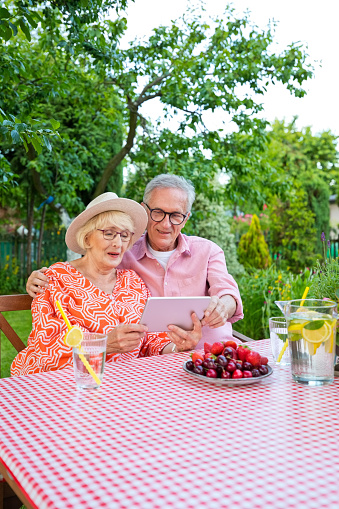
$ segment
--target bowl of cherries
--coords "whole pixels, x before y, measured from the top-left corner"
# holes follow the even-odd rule
[[[184,363],[183,368],[185,372],[197,379],[203,380],[216,385],[244,385],[253,384],[258,382],[272,374],[273,370],[268,364],[268,358],[262,356],[257,352],[242,344],[239,345],[233,341],[220,342],[211,343],[204,343],[204,352],[198,351],[191,352],[191,358]]]

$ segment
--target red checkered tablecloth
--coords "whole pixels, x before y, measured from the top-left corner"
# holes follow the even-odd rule
[[[305,387],[293,383],[289,367],[274,367],[274,373],[259,384],[237,387],[219,387],[193,379],[181,367],[188,354],[178,354],[137,360],[106,366],[103,385],[96,391],[76,390],[73,373],[70,369],[0,381],[0,458],[10,474],[38,509],[99,508],[214,508],[261,509],[265,507],[276,509],[337,509],[339,505],[339,383],[321,387]],[[270,356],[267,340],[255,343],[255,349]]]

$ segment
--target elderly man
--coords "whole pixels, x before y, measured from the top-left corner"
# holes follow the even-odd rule
[[[205,341],[212,343],[218,340],[232,339],[232,324],[243,317],[242,303],[238,287],[234,279],[227,271],[224,254],[221,248],[209,240],[195,236],[187,236],[181,233],[190,215],[191,208],[195,198],[194,186],[182,177],[163,173],[151,180],[146,186],[142,203],[148,215],[147,231],[125,255],[119,268],[135,270],[146,283],[153,296],[211,296],[211,301],[202,320],[203,336],[197,348],[202,347]],[[28,293],[34,297],[43,290],[39,287],[48,287],[48,279],[43,273],[46,269],[44,268],[31,274],[26,287]]]

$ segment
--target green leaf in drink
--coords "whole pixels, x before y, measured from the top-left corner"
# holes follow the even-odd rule
[[[308,323],[304,326],[304,329],[309,330],[317,330],[324,326],[324,320],[316,320]]]

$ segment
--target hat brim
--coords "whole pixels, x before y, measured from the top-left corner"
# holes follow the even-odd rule
[[[133,200],[125,198],[116,198],[118,199],[107,200],[92,206],[81,213],[74,219],[68,228],[66,233],[65,240],[67,247],[72,251],[79,254],[85,255],[86,251],[80,247],[76,240],[76,235],[79,229],[87,223],[93,217],[103,212],[112,211],[119,211],[124,212],[130,216],[134,225],[134,234],[132,238],[132,245],[139,239],[146,229],[148,218],[145,209],[139,204]]]

